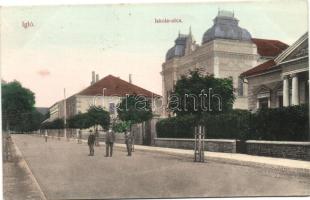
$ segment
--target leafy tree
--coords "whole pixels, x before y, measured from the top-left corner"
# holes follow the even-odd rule
[[[143,96],[135,95],[129,95],[125,97],[127,98],[122,99],[122,100],[118,106],[117,113],[118,111],[118,116],[120,120],[125,121],[131,124],[140,123],[148,120],[152,118],[152,112],[150,100]]]
[[[131,123],[130,121],[119,121],[115,123],[114,123],[112,128],[113,130],[114,131],[120,133],[122,133],[130,129]]]
[[[64,123],[63,119],[57,118],[59,119],[56,119],[50,122],[49,121],[42,123],[40,128],[43,129],[63,129],[64,127]]]
[[[64,122],[63,119],[57,118],[59,119],[55,119],[53,122],[52,120],[51,129],[62,129],[66,126],[64,126]]]
[[[23,120],[27,118],[27,115],[30,116],[32,115],[34,111],[35,97],[33,92],[28,89],[23,87],[18,81],[14,81],[9,83],[1,85],[2,93],[2,107],[3,119],[2,117],[3,128],[8,128],[11,130],[22,130],[25,122]]]
[[[82,129],[89,128],[91,125],[90,119],[88,113],[80,113],[76,115],[75,115],[68,119],[68,126],[69,128],[73,128]]]
[[[90,126],[94,126],[97,128],[98,124],[99,125],[104,129],[106,130],[109,128],[110,122],[110,116],[109,112],[105,111],[102,107],[97,107],[91,106],[93,107],[90,107],[87,113],[87,117],[89,121],[89,125],[87,122],[86,124]]]
[[[216,78],[212,75],[203,76],[197,71],[191,71],[189,77],[183,76],[177,82],[174,91],[171,95],[169,101],[169,109],[178,115],[184,115],[188,114],[200,116],[205,112],[212,113],[226,112],[232,110],[232,106],[235,99],[233,92],[233,86],[231,78]]]
[[[45,119],[45,116],[41,113],[34,109],[31,113],[28,114],[23,116],[23,119],[20,124],[17,128],[18,130],[16,131],[20,131],[22,132],[26,131],[26,132],[30,131],[34,131],[39,129],[41,125],[42,121],[46,120]]]

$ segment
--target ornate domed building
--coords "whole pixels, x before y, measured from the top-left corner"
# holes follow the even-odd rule
[[[229,12],[225,11],[219,11],[218,15],[214,20],[214,25],[204,33],[202,42],[203,44],[218,38],[245,41],[251,41],[251,35],[247,30],[240,27],[238,25],[239,19],[238,21],[235,17],[234,19],[234,13]]]
[[[190,29],[189,34],[178,34],[174,46],[167,51],[166,55],[166,59],[162,66],[163,98],[164,104],[168,102],[168,98],[172,91],[177,80],[183,75],[188,74],[190,70],[197,69],[206,74],[213,74],[215,77],[222,78],[232,77],[236,98],[233,108],[248,109],[247,96],[247,89],[239,77],[241,73],[254,67],[266,61],[275,57],[289,46],[277,40],[272,40],[252,38],[249,31],[239,26],[239,20],[235,17],[232,11],[218,11],[218,15],[215,17],[213,26],[206,31],[203,35],[201,45],[196,44]]]

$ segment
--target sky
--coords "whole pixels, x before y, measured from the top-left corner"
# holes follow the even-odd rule
[[[1,78],[6,81],[18,80],[22,85],[35,93],[37,107],[48,107],[63,98],[64,94],[63,90],[66,88],[66,95],[70,96],[89,86],[91,81],[91,72],[94,71],[99,74],[100,79],[110,74],[128,81],[128,75],[132,74],[133,83],[160,95],[162,90],[162,80],[160,74],[167,50],[172,47],[179,31],[187,34],[190,26],[197,43],[201,44],[203,33],[213,25],[213,20],[219,9],[233,11],[239,20],[239,24],[242,28],[246,28],[254,38],[277,39],[290,45],[308,30],[308,23],[307,0],[267,0],[265,1],[237,2],[228,2],[149,4],[80,5],[36,6],[7,6],[1,8]],[[155,19],[181,19],[181,23],[155,23]]]

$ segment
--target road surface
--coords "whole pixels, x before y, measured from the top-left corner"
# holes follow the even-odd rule
[[[131,198],[206,197],[251,196],[271,196],[310,195],[310,182],[309,177],[295,177],[287,175],[280,175],[272,171],[261,168],[226,164],[217,162],[195,163],[190,159],[179,156],[166,155],[161,153],[138,151],[134,152],[132,157],[126,156],[125,149],[119,148],[115,149],[113,157],[105,157],[104,146],[99,147],[95,147],[95,156],[88,156],[88,145],[70,141],[51,139],[46,143],[42,137],[27,135],[14,135],[13,139],[23,155],[47,199],[76,199]]]

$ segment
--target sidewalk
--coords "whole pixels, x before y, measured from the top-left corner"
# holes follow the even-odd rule
[[[248,155],[244,154],[232,153],[227,153],[213,152],[205,151],[206,162],[211,161],[221,162],[229,164],[233,164],[249,166],[258,167],[263,167],[275,169],[280,170],[287,173],[292,173],[297,175],[308,176],[310,177],[310,161],[305,161],[288,159],[268,157]],[[194,155],[193,150],[176,149],[172,148],[168,148],[149,146],[135,145],[135,150],[139,150],[146,151],[162,153],[173,155],[185,156],[193,159]],[[118,147],[126,148],[126,144],[114,144]],[[103,142],[99,143],[103,145]]]
[[[41,189],[32,173],[22,155],[20,151],[14,142],[10,142],[10,159],[3,162],[3,179],[4,199],[9,200],[44,200],[46,199]]]

